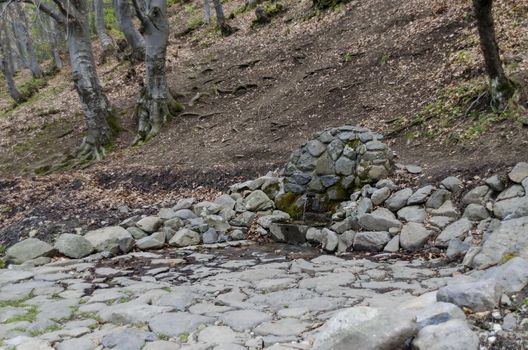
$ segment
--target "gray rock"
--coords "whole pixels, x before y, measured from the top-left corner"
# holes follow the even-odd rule
[[[336,250],[339,242],[337,234],[335,232],[325,228],[322,231],[322,241],[323,249],[332,252]]]
[[[492,310],[494,308],[498,305],[502,292],[501,288],[494,280],[480,280],[482,281],[463,283],[454,285],[450,285],[440,288],[437,293],[437,301],[447,302],[452,303],[461,307],[465,307],[469,308],[475,312],[480,312]]]
[[[210,215],[218,214],[224,207],[218,204],[211,202],[207,201],[203,201],[194,205],[193,210],[194,213],[199,216],[204,217]]]
[[[402,219],[408,222],[420,222],[418,223],[424,222],[426,215],[425,209],[419,206],[406,206],[408,207],[404,207],[397,212],[398,218]]]
[[[339,234],[341,234],[354,228],[355,227],[355,223],[352,217],[346,217],[345,220],[335,223],[330,227],[331,230]]]
[[[407,205],[412,205],[425,203],[425,202],[427,198],[432,192],[434,188],[432,185],[428,185],[419,189],[414,193],[410,196],[407,202]]]
[[[7,261],[12,263],[19,264],[23,263],[26,261],[34,259],[42,256],[46,256],[52,254],[54,250],[52,246],[47,243],[35,238],[29,238],[15,244],[6,250],[6,257]]]
[[[383,251],[387,252],[394,253],[398,252],[400,247],[400,236],[398,235],[396,236],[394,236],[387,244],[384,248]]]
[[[366,197],[361,197],[358,202],[357,209],[358,215],[363,215],[361,214],[369,213],[372,211],[373,205],[372,200]]]
[[[387,243],[391,240],[391,235],[387,232],[379,232],[365,231],[363,232],[359,232],[355,235],[353,249],[360,251],[381,251]]]
[[[435,245],[439,247],[448,247],[450,241],[456,238],[461,239],[465,237],[470,230],[472,226],[471,222],[467,218],[463,218],[447,226],[437,238],[436,237]]]
[[[176,232],[176,233],[168,243],[172,246],[183,247],[193,245],[197,245],[201,242],[201,237],[199,233],[195,231],[185,228],[183,228]]]
[[[406,165],[405,168],[409,173],[414,174],[418,174],[423,172],[423,170],[420,166],[414,165]]]
[[[184,312],[176,312],[174,313],[165,313],[154,316],[149,323],[150,330],[159,335],[164,335],[176,338],[185,333],[190,333],[196,330],[201,325],[211,324],[214,319],[210,317],[195,315]]]
[[[390,188],[388,187],[381,187],[383,188],[378,189],[373,193],[371,197],[372,203],[374,205],[380,205],[390,196],[391,192]]]
[[[353,242],[356,234],[356,232],[351,230],[350,231],[346,231],[340,235],[339,234],[338,240],[338,244],[337,251],[340,253],[347,251],[351,247],[353,246]]]
[[[475,188],[466,193],[462,199],[462,202],[467,205],[472,203],[475,204],[484,204],[490,193],[490,189],[487,185],[483,185]]]
[[[458,211],[454,205],[451,200],[447,200],[439,207],[435,209],[428,209],[428,210],[432,216],[441,216],[454,218],[458,218],[460,216],[459,215]]]
[[[340,140],[339,139],[335,139],[328,145],[327,150],[327,152],[330,157],[333,161],[336,161],[341,155],[344,149],[345,144]]]
[[[472,265],[473,267],[481,269],[494,265],[512,256],[517,255],[524,258],[528,258],[528,216],[520,218],[504,221],[487,238],[482,245],[481,251],[473,258]]]
[[[446,178],[441,182],[441,185],[448,190],[452,192],[453,192],[459,189],[462,183],[457,177],[451,176]]]
[[[336,161],[335,165],[335,169],[337,174],[342,175],[346,175],[344,176],[350,175],[353,173],[355,166],[355,162],[346,157],[342,156]]]
[[[508,220],[511,219],[519,218],[524,216],[528,216],[528,195],[523,197],[517,197],[496,202],[494,208],[494,215],[499,218]]]
[[[136,227],[130,227],[126,229],[132,236],[135,240],[140,239],[146,237],[147,235],[144,231]]]
[[[287,336],[296,336],[304,332],[310,325],[310,323],[293,318],[285,318],[275,321],[271,321],[265,322],[261,324],[254,329],[254,333],[258,335],[262,335]]]
[[[395,349],[401,346],[407,338],[412,337],[416,331],[416,322],[414,317],[411,313],[392,310],[385,311],[368,307],[356,307],[340,311],[328,321],[315,336],[313,350],[350,350],[353,343],[353,349],[376,350],[390,350]]]
[[[260,311],[254,310],[239,310],[237,311],[233,311],[227,312],[221,315],[219,319],[224,323],[236,331],[241,331],[250,330],[262,323],[266,322],[271,320],[271,315]]]
[[[168,227],[176,231],[185,226],[185,224],[183,220],[181,218],[177,217],[166,221],[165,220],[164,227]]]
[[[63,341],[56,345],[56,349],[59,350],[93,350],[96,348],[96,344],[90,339],[86,337],[84,338],[78,338],[68,339]]]
[[[221,216],[217,215],[207,215],[205,218],[206,222],[208,226],[213,228],[217,231],[220,232],[224,232],[228,231],[231,227],[227,221]]]
[[[247,238],[246,237],[243,231],[239,229],[235,229],[229,233],[229,237],[233,240],[235,241],[239,240],[243,240]]]
[[[470,328],[466,322],[458,319],[454,319],[447,322],[436,325],[432,325],[425,327],[419,331],[412,343],[413,349],[418,350],[479,350],[479,338]]]
[[[235,205],[236,201],[229,195],[228,194],[224,194],[218,197],[214,200],[214,204],[221,206],[224,209],[233,209]]]
[[[396,192],[391,195],[385,202],[386,207],[391,210],[393,211],[397,211],[406,205],[407,202],[413,193],[412,189],[408,188],[407,188]]]
[[[361,226],[367,230],[380,231],[388,231],[388,229],[393,227],[400,228],[403,224],[392,215],[392,217],[385,215],[384,211],[379,210],[383,208],[379,208],[372,213],[363,214],[359,216],[358,221]]]
[[[321,155],[326,149],[326,145],[321,142],[317,140],[312,140],[307,143],[306,147],[308,151],[312,156],[317,157]]]
[[[524,187],[520,185],[516,184],[514,184],[503,191],[497,196],[496,201],[500,201],[517,197],[523,197],[526,193]]]
[[[308,151],[303,151],[300,156],[297,162],[297,166],[300,170],[305,171],[311,171],[315,168],[317,160],[317,158],[312,156]]]
[[[143,250],[154,249],[162,248],[164,246],[166,237],[164,232],[156,232],[151,235],[143,238],[137,241],[136,240],[136,245],[139,249]]]
[[[175,218],[175,212],[173,208],[164,208],[160,209],[157,216],[161,219],[165,221],[165,220],[169,220]]]
[[[116,254],[120,252],[127,253],[133,248],[133,238],[129,232],[120,226],[111,226],[87,232],[84,237],[87,239],[98,252],[107,251]]]
[[[113,332],[103,337],[101,344],[108,348],[119,350],[138,350],[142,349],[144,345],[146,340],[154,340],[155,336],[151,333],[143,331],[138,329],[132,328],[127,328],[121,331]]]
[[[375,187],[379,189],[386,187],[387,187],[392,191],[396,190],[398,189],[398,185],[397,187],[392,180],[388,179],[381,179],[383,180],[379,180],[376,184]]]
[[[306,233],[308,229],[308,227],[304,225],[290,224],[284,224],[274,223],[270,225],[270,231],[273,239],[277,242],[301,243],[305,242]]]
[[[439,208],[450,198],[451,194],[451,192],[447,190],[442,189],[438,189],[434,191],[426,202],[426,207],[435,209]]]
[[[149,342],[148,341],[142,349],[143,350],[176,350],[180,349],[180,345],[177,343],[168,341],[160,340],[156,340],[158,341]],[[81,350],[79,349],[71,349],[74,350]]]
[[[455,220],[453,217],[445,216],[434,216],[430,218],[429,217],[428,222],[429,224],[436,227],[440,229],[444,228]]]
[[[209,228],[202,236],[202,240],[204,244],[209,244],[216,243],[218,240],[218,235],[217,231],[213,228]]]
[[[468,218],[469,220],[476,221],[480,221],[486,219],[490,216],[489,213],[485,207],[479,204],[474,204],[472,203],[467,206],[464,212],[463,216]]]
[[[244,212],[238,215],[233,219],[230,222],[231,225],[236,226],[250,227],[253,222],[256,215],[255,213],[247,211]]]
[[[528,261],[519,257],[515,257],[501,265],[490,268],[483,273],[479,278],[485,279],[489,279],[494,281],[501,286],[503,293],[511,294],[519,292],[528,285]]]
[[[497,192],[502,192],[505,188],[505,182],[502,177],[498,176],[497,174],[486,179],[485,182],[490,188]]]
[[[141,216],[139,215],[135,215],[133,216],[128,218],[119,223],[119,226],[121,226],[125,228],[134,227],[136,227],[136,223],[141,219]]]
[[[432,234],[432,231],[428,230],[420,223],[411,222],[404,225],[401,231],[400,236],[400,244],[403,249],[410,250],[417,250],[423,247],[427,242],[429,238]]]
[[[82,236],[74,234],[66,234],[61,235],[56,241],[54,246],[57,251],[62,254],[68,257],[78,259],[87,256],[93,252],[94,248],[88,240]]]
[[[333,161],[331,157],[327,152],[317,159],[315,167],[315,171],[317,175],[334,175],[335,173],[335,164],[334,159]]]
[[[508,175],[511,181],[518,183],[521,183],[524,179],[528,177],[528,163],[524,162],[519,162],[521,163],[516,164],[514,168],[512,170]]]
[[[148,233],[152,233],[157,231],[160,227],[162,225],[163,221],[160,217],[156,216],[148,216],[136,222],[136,226],[142,230]]]
[[[306,233],[306,240],[313,242],[320,243],[322,242],[322,230],[313,227],[309,227]]]
[[[178,211],[182,209],[190,209],[195,202],[195,198],[185,198],[179,200],[176,205],[174,205],[172,209],[175,211]]]
[[[450,240],[446,254],[448,258],[453,259],[460,258],[458,257],[463,257],[467,252],[471,246],[470,245],[470,244],[463,241],[457,238]]]
[[[264,192],[260,190],[252,191],[245,199],[245,206],[247,210],[252,211],[262,211],[274,208],[274,204]]]
[[[191,210],[189,209],[180,209],[175,212],[176,217],[177,217],[183,220],[187,220],[199,217]]]

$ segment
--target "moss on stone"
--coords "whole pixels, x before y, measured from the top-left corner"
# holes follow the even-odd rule
[[[300,204],[301,195],[294,193],[290,192],[286,192],[276,197],[275,202],[276,208],[280,210],[289,214],[292,219],[300,219],[303,217],[304,211],[303,205]]]
[[[278,183],[274,183],[267,186],[267,187],[263,189],[263,191],[270,199],[274,199],[279,191],[280,190],[280,186]]]
[[[360,141],[361,140],[355,139],[351,139],[353,140],[346,141],[345,144],[351,148],[354,149],[359,145]]]

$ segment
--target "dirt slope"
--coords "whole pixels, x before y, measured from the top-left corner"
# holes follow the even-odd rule
[[[158,202],[170,203],[187,191],[199,191],[198,196],[205,197],[239,179],[250,178],[281,166],[291,151],[318,130],[347,123],[358,124],[386,133],[394,127],[395,120],[411,119],[425,106],[435,100],[438,91],[459,81],[483,74],[468,0],[455,4],[439,0],[376,0],[354,1],[335,10],[307,18],[310,1],[282,0],[287,9],[266,26],[251,29],[252,11],[239,14],[229,22],[240,30],[226,39],[209,28],[202,28],[187,35],[179,35],[200,10],[197,1],[183,7],[177,4],[171,8],[173,28],[168,58],[169,84],[186,106],[186,113],[174,120],[160,136],[143,146],[130,148],[134,127],[130,112],[135,98],[135,84],[141,76],[141,68],[113,62],[99,68],[101,77],[111,100],[121,113],[122,132],[112,152],[105,160],[86,169],[36,178],[14,178],[50,155],[77,144],[82,136],[82,117],[66,71],[54,78],[35,100],[0,118],[0,170],[4,175],[0,187],[0,243],[12,241],[29,230],[20,220],[32,215],[36,221],[51,220],[38,234],[45,235],[76,227],[99,226],[101,220],[116,221],[129,214],[117,211],[117,207],[125,204],[133,208]],[[464,144],[445,143],[423,136],[409,138],[405,131],[392,135],[388,141],[404,163],[417,163],[425,168],[424,177],[440,178],[448,172],[470,176],[498,170],[528,158],[528,137],[526,129],[506,120],[482,133],[479,138]],[[517,71],[524,72],[526,65],[520,47],[527,47],[523,36],[505,44],[507,52],[514,56]],[[499,11],[515,4],[528,14],[527,1],[514,2],[505,0],[499,3]],[[227,15],[240,8],[242,1],[230,1],[225,4]],[[461,64],[451,58],[463,50],[470,58]],[[50,229],[57,220],[71,220],[68,227]]]

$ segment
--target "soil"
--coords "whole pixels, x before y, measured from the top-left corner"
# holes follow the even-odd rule
[[[454,5],[442,0],[417,0],[401,1],[379,0],[353,1],[334,10],[310,16],[310,1],[283,0],[286,9],[267,26],[251,27],[252,10],[239,14],[229,21],[238,31],[225,39],[208,27],[182,36],[191,15],[182,4],[171,7],[173,32],[168,53],[168,79],[171,89],[186,108],[185,113],[175,118],[158,137],[140,147],[130,147],[135,127],[132,116],[137,84],[142,75],[142,68],[113,60],[98,68],[110,100],[119,112],[122,131],[107,158],[84,169],[76,169],[44,176],[36,176],[31,172],[36,166],[61,156],[61,152],[79,144],[83,134],[82,115],[67,70],[52,78],[44,91],[31,102],[0,118],[0,244],[8,246],[31,233],[48,241],[59,233],[114,224],[135,212],[150,212],[190,194],[205,200],[236,182],[257,177],[282,166],[291,152],[314,133],[325,128],[345,124],[358,124],[383,133],[389,133],[396,118],[410,118],[435,98],[437,91],[461,78],[448,59],[450,53],[460,50],[469,33],[474,33],[470,2]],[[459,175],[466,180],[475,181],[474,177],[504,171],[517,162],[528,160],[528,131],[507,121],[484,132],[473,144],[445,144],[424,136],[409,140],[402,131],[386,139],[403,164],[420,164],[425,173],[417,179],[418,183],[440,180],[448,175]],[[240,7],[239,1],[225,2],[226,15]],[[474,69],[464,73],[468,77],[482,72]],[[198,12],[201,1],[190,2]],[[477,60],[472,66],[483,66]]]

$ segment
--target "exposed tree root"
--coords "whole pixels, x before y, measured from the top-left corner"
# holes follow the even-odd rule
[[[137,101],[134,113],[134,117],[138,124],[137,133],[132,145],[137,145],[151,139],[159,134],[163,126],[167,124],[170,120],[173,117],[183,110],[183,106],[176,102],[171,92],[168,91],[166,99],[156,99],[147,95],[146,87],[142,86],[140,92],[140,96]]]

